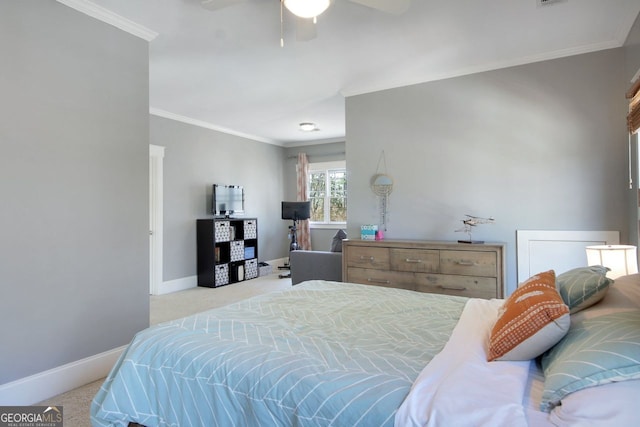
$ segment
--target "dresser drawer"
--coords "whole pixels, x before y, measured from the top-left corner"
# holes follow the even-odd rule
[[[416,274],[416,290],[420,292],[436,293],[459,296],[490,299],[496,298],[497,292],[497,282],[496,278],[484,277],[477,277],[457,275],[433,274]]]
[[[376,247],[354,247],[349,249],[346,262],[348,267],[357,267],[374,269],[389,270],[390,268],[389,249],[385,247],[380,248]]]
[[[497,277],[497,260],[495,252],[468,251],[440,250],[440,272],[444,274],[456,274],[474,276]]]
[[[413,273],[405,272],[383,271],[384,270],[361,268],[349,268],[348,273],[347,282],[364,284],[396,288],[411,290],[415,290],[415,276]]]
[[[391,261],[391,269],[398,271],[414,272],[435,273],[439,271],[440,256],[438,250],[394,249],[390,251]]]
[[[407,289],[421,292],[434,293],[483,298],[502,298],[504,294],[505,262],[505,244],[501,243],[479,244],[478,245],[441,241],[397,240],[369,241],[344,239],[343,244],[343,280],[349,282]]]

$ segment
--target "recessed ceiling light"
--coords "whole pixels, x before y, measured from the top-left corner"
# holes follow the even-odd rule
[[[299,124],[299,129],[302,131],[306,132],[310,132],[318,130],[317,126],[315,123],[309,122],[303,122]]]

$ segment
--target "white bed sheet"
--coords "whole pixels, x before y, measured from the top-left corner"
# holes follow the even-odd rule
[[[525,387],[523,399],[523,405],[526,417],[529,427],[549,427],[554,425],[549,420],[549,414],[545,412],[540,411],[540,405],[544,388],[544,374],[539,364],[535,360],[531,362],[528,381]]]
[[[470,300],[447,345],[423,370],[413,385],[409,394],[396,414],[395,423],[396,427],[415,426],[480,425],[545,427],[565,425],[640,425],[640,415],[635,409],[640,397],[640,380],[628,381],[589,388],[571,394],[563,400],[563,405],[557,407],[549,414],[539,410],[544,386],[544,375],[537,362],[499,362],[504,363],[525,363],[524,370],[510,365],[506,371],[493,372],[488,366],[498,367],[497,362],[485,362],[489,334],[503,300]],[[640,273],[618,278],[601,302],[572,316],[572,322],[623,311],[640,309]],[[513,396],[520,396],[519,401]],[[503,395],[511,393],[511,397]]]
[[[422,371],[414,383],[409,394],[396,414],[395,423],[396,427],[418,426],[475,425],[508,426],[512,427],[543,426],[547,416],[535,408],[535,396],[526,400],[530,407],[523,406],[523,395],[534,389],[541,394],[540,386],[529,382],[531,361],[501,361],[487,362],[486,357],[490,332],[504,300],[490,300],[470,299],[459,321],[444,349]],[[529,424],[530,419],[538,424]]]

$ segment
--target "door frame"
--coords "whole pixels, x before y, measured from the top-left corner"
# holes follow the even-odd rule
[[[165,147],[151,144],[149,146],[149,239],[149,293],[152,295],[158,295],[163,281],[163,163]]]

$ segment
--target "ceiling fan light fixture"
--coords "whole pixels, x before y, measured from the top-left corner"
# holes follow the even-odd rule
[[[315,123],[309,122],[303,122],[299,124],[299,129],[304,132],[311,132],[317,130],[317,126]]]
[[[290,12],[299,17],[304,18],[313,18],[323,13],[330,5],[330,0],[283,0],[284,5]]]

